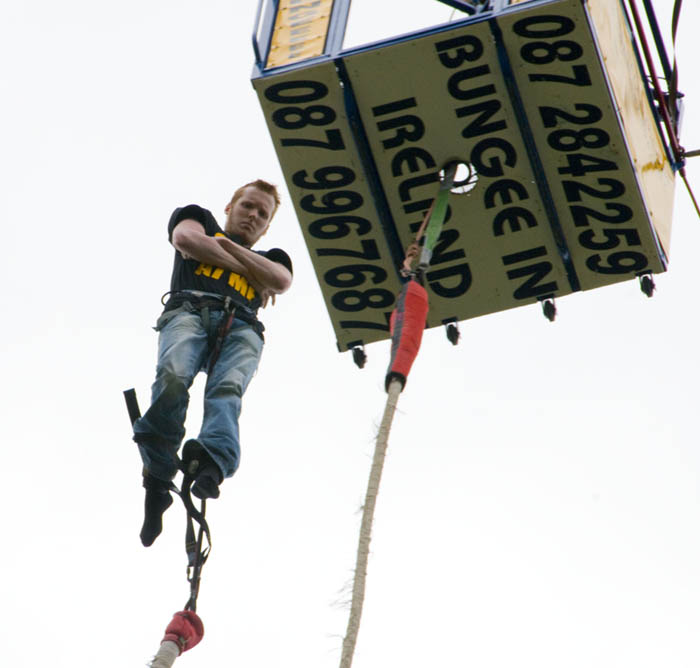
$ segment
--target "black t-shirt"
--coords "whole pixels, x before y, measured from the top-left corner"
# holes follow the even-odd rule
[[[262,301],[260,296],[245,276],[220,268],[211,266],[194,259],[185,259],[176,249],[170,288],[172,294],[182,290],[193,290],[219,294],[225,297],[231,297],[236,305],[246,307],[254,316],[260,306]],[[172,243],[173,230],[180,221],[190,218],[201,223],[207,236],[223,236],[240,245],[241,240],[235,236],[226,234],[220,227],[211,212],[197,205],[192,204],[175,210],[171,216],[168,227],[169,239]],[[280,263],[292,272],[291,260],[285,251],[275,248],[267,251],[254,251],[272,261]]]

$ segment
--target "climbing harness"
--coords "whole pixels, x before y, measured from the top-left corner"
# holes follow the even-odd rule
[[[212,544],[210,528],[206,519],[206,500],[202,499],[200,508],[196,507],[190,491],[201,468],[205,463],[206,452],[197,441],[191,440],[184,444],[181,459],[176,456],[178,468],[183,474],[180,490],[171,482],[169,489],[180,497],[186,510],[185,548],[187,556],[187,567],[186,576],[190,588],[189,597],[182,611],[175,613],[158,652],[150,665],[154,668],[168,668],[182,652],[192,648],[200,641],[204,631],[202,623],[196,613],[202,570],[211,551]],[[206,372],[210,375],[218,360],[224,342],[236,316],[252,325],[258,335],[262,337],[263,326],[249,310],[235,303],[231,297],[196,291],[180,291],[163,295],[161,302],[167,297],[169,307],[166,312],[180,308],[199,312],[204,329],[207,333],[210,353]],[[134,388],[123,391],[131,424],[142,417]],[[217,326],[213,327],[212,310],[224,311]]]
[[[203,326],[209,334],[210,345],[215,341],[216,331],[211,330],[211,311],[224,310],[229,316],[230,321],[226,327],[226,333],[230,328],[235,317],[250,325],[259,337],[263,340],[264,325],[257,318],[254,312],[246,306],[235,302],[232,297],[198,290],[182,290],[174,292],[170,291],[162,295],[161,302],[166,308],[164,314],[179,308],[199,312]]]
[[[189,597],[182,611],[175,614],[167,630],[159,651],[152,663],[153,668],[165,668],[171,665],[177,656],[198,643],[203,634],[203,625],[196,613],[202,570],[211,551],[212,543],[210,529],[206,519],[206,500],[202,499],[200,508],[196,507],[190,491],[201,468],[205,463],[206,452],[196,440],[190,440],[184,445],[181,460],[176,456],[178,468],[183,474],[181,489],[171,483],[169,489],[180,497],[186,510],[185,546],[187,557],[187,578],[190,588]],[[251,325],[261,339],[264,328],[252,312],[244,306],[236,304],[231,297],[201,291],[186,290],[166,293],[160,300],[166,307],[165,314],[180,309],[198,312],[207,335],[210,354],[207,364],[207,373],[211,374],[219,358],[225,340],[236,317]],[[131,424],[142,417],[134,388],[125,391],[124,395]],[[215,327],[211,311],[224,311]]]

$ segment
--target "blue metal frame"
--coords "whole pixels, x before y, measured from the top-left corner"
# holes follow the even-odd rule
[[[351,0],[336,0],[334,8],[325,51],[323,55],[295,63],[265,70],[260,63],[256,63],[252,78],[279,74],[283,72],[306,68],[332,58],[343,57],[362,52],[385,47],[426,36],[438,34],[456,28],[463,24],[470,24],[476,21],[488,20],[495,14],[491,10],[494,0],[490,0],[484,11],[472,15],[468,15],[459,20],[451,21],[395,36],[343,50],[342,45]],[[532,5],[546,4],[551,0],[533,0]],[[269,49],[270,35],[266,42]],[[277,6],[280,0],[273,0]],[[258,0],[264,3],[266,0]]]
[[[262,12],[263,2],[265,0],[258,0],[258,4],[254,21],[252,36],[252,43],[256,65],[261,66],[262,60],[259,49],[258,37],[259,26]]]
[[[268,56],[274,23],[279,5],[279,0],[258,0],[258,4],[252,34],[252,43],[255,56],[255,61],[253,77],[262,75],[266,61]],[[258,33],[262,34],[263,42],[261,50],[258,38]],[[266,8],[262,28],[260,26],[264,6]]]
[[[324,53],[334,57],[343,50],[342,49],[349,12],[350,8],[351,0],[335,0],[334,2]]]

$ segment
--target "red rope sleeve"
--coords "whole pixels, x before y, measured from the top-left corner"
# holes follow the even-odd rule
[[[416,281],[412,280],[405,284],[399,296],[396,307],[391,317],[390,323],[392,338],[391,358],[385,381],[387,390],[392,379],[398,379],[403,387],[420,347],[423,331],[425,327],[428,310],[428,299],[426,289]]]
[[[176,643],[179,647],[181,653],[190,649],[197,645],[201,640],[204,634],[204,628],[201,620],[196,613],[190,610],[185,610],[174,614],[173,618],[167,628],[164,636],[163,641],[169,640]]]

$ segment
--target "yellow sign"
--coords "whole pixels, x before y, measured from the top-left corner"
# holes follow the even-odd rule
[[[521,132],[521,128],[499,62],[498,52],[489,21],[482,22],[354,56],[347,64],[368,137],[402,246],[408,246],[437,192],[440,168],[453,159],[472,167],[473,188],[465,194],[450,194],[447,219],[424,279],[430,302],[429,326],[499,311],[546,296],[566,294],[576,289],[568,279]]]
[[[326,61],[312,70],[296,70],[274,77],[254,80],[275,147],[336,335],[339,350],[346,350],[352,346],[389,338],[389,319],[401,286],[386,234],[379,221],[373,195],[365,175],[365,167],[358,153],[345,108],[342,89],[338,84],[335,63]]]
[[[400,283],[398,267],[438,189],[441,169],[452,160],[462,164],[463,189],[450,195],[446,220],[424,278],[430,301],[428,326],[462,320],[629,279],[647,272],[665,272],[668,229],[662,220],[673,199],[673,177],[625,26],[602,28],[620,0],[552,0],[534,3],[522,2],[500,13],[353,52],[332,63],[325,62],[254,80],[341,349],[389,337],[387,323]],[[617,53],[625,39],[624,56],[607,63],[604,50]]]
[[[515,82],[523,93],[522,101],[532,134],[582,289],[600,287],[645,271],[661,272],[665,270],[655,229],[650,225],[646,206],[606,76],[584,7],[579,0],[563,0],[532,8],[525,16],[515,13],[502,18],[499,23]],[[641,88],[641,76],[638,70],[626,74]],[[655,128],[647,126],[647,132],[654,132]]]
[[[272,36],[269,54],[267,59],[266,68],[281,66],[318,56],[323,54],[334,0],[280,0]]]

